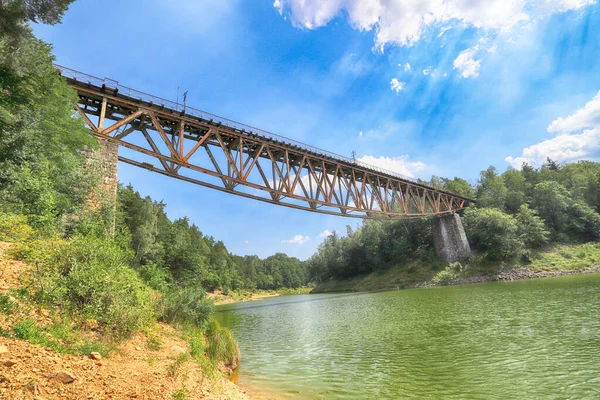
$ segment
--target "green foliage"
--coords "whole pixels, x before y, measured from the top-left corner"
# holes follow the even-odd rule
[[[225,293],[243,288],[272,290],[283,288],[296,288],[307,284],[307,273],[305,263],[280,253],[263,260],[255,256],[238,257],[230,254],[224,244],[202,234],[198,227],[190,223],[186,217],[171,222],[165,215],[165,203],[152,201],[149,197],[143,198],[130,186],[118,188],[118,202],[119,212],[117,218],[118,231],[129,232],[128,245],[136,252],[132,263],[146,283],[155,289],[163,291],[172,285],[191,287],[197,286],[210,290],[220,289]]]
[[[106,357],[113,348],[112,344],[104,342],[91,340],[84,337],[72,327],[70,323],[66,322],[59,322],[43,328],[38,326],[35,321],[28,319],[24,319],[16,322],[12,327],[12,335],[5,336],[13,336],[19,339],[25,340],[33,344],[41,345],[52,350],[62,353],[77,355],[88,355],[93,351],[98,352]]]
[[[0,35],[0,77],[2,85],[2,95],[0,99],[0,185],[0,202],[17,213],[27,215],[30,223],[36,226],[45,226],[60,223],[60,217],[81,209],[90,187],[94,182],[81,167],[84,163],[83,150],[94,146],[95,142],[80,118],[73,117],[71,101],[76,100],[76,95],[55,70],[50,53],[50,46],[34,37],[30,29],[17,23],[22,28],[17,42],[6,36]],[[6,12],[22,6],[39,8],[38,12],[49,15],[51,11],[44,11],[38,5],[42,2],[29,2],[13,1],[0,8],[0,18],[7,17]]]
[[[516,220],[511,216],[497,209],[489,208],[468,208],[464,214],[463,220],[466,232],[472,247],[486,253],[488,260],[504,260],[512,258],[516,256],[521,247],[518,235],[518,230]]]
[[[463,274],[465,270],[464,266],[460,262],[450,264],[444,269],[438,272],[430,281],[435,285],[439,285],[443,286],[451,284],[453,280],[457,279]]]
[[[549,232],[546,228],[544,221],[532,210],[525,204],[520,206],[516,219],[518,226],[518,232],[520,240],[529,248],[538,248],[546,244],[549,239]]]
[[[231,331],[220,326],[216,320],[211,319],[205,331],[205,335],[208,342],[205,352],[210,359],[218,363],[221,362],[226,366],[231,367],[235,367],[239,359],[239,349]]]
[[[536,185],[533,191],[532,201],[532,205],[550,228],[556,241],[585,241],[598,240],[600,237],[600,216],[587,204],[580,200],[573,200],[569,192],[564,186],[559,183],[551,181],[545,181]]]
[[[498,175],[496,168],[491,165],[487,170],[481,171],[479,183],[477,190],[477,205],[480,207],[486,207],[497,208],[503,210],[508,190],[507,189],[502,176]]]
[[[148,334],[146,342],[146,347],[151,350],[159,350],[163,347],[163,343],[159,336],[158,336],[154,334]]]
[[[0,312],[5,314],[9,314],[13,312],[16,309],[17,305],[11,300],[9,296],[2,294],[0,294]]]
[[[36,290],[35,297],[38,301],[59,305],[65,310],[72,312],[82,319],[94,319],[111,334],[117,337],[121,337],[148,324],[153,317],[151,294],[134,270],[129,267],[131,256],[110,239],[90,236],[84,237],[77,236],[67,241],[59,239],[48,239],[34,241],[23,247],[18,254],[31,264],[36,266],[33,284]]]
[[[348,229],[348,236],[340,238],[336,231],[325,239],[316,253],[309,261],[309,281],[322,282],[333,277],[350,277],[368,273],[378,270],[385,270],[398,263],[407,263],[416,259],[434,261],[433,255],[433,241],[430,221],[426,218],[406,220],[397,220],[393,221],[385,219],[364,221],[360,229],[354,231]]]
[[[27,218],[21,215],[8,214],[0,211],[0,241],[19,242],[24,241],[33,235],[34,231],[27,222]]]
[[[167,370],[171,376],[176,377],[177,373],[183,364],[189,359],[189,355],[186,353],[180,353],[173,363],[167,366]]]
[[[189,391],[186,387],[182,387],[177,390],[173,392],[172,396],[173,400],[187,400],[189,397]]]
[[[213,307],[213,302],[205,297],[205,291],[199,287],[190,287],[180,288],[176,287],[166,292],[161,299],[159,303],[159,312],[160,318],[169,323],[183,325],[190,325],[202,327],[206,324],[210,317]]]

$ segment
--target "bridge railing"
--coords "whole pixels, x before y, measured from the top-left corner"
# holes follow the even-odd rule
[[[62,76],[76,81],[90,84],[99,87],[104,87],[115,90],[124,95],[135,99],[156,105],[160,105],[178,112],[183,112],[208,121],[212,121],[238,130],[243,132],[256,134],[276,141],[302,148],[321,155],[354,164],[367,169],[396,177],[406,181],[416,183],[420,183],[413,178],[393,171],[388,170],[347,157],[322,149],[279,135],[251,126],[212,114],[175,102],[139,91],[119,84],[118,81],[106,78],[99,78],[65,67],[55,64],[55,67],[59,69]]]

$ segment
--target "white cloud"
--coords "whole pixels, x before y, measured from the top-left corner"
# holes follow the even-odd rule
[[[430,66],[428,67],[422,71],[425,76],[430,75],[433,70],[433,68],[434,67]]]
[[[515,168],[520,169],[523,163],[527,163],[534,166],[539,166],[545,162],[547,158],[560,162],[574,161],[582,159],[596,159],[600,153],[600,128],[587,130],[580,134],[563,134],[536,144],[524,149],[521,156],[514,158],[509,156],[504,159]]]
[[[299,235],[295,235],[293,239],[281,241],[283,242],[281,243],[298,244],[302,244],[310,240],[310,237],[308,236]]]
[[[359,133],[359,137],[363,137],[363,131],[360,131]]]
[[[249,244],[250,243],[247,239],[246,241],[245,239],[244,244]]]
[[[405,72],[410,72],[411,70],[411,65],[409,63],[405,63],[403,67]]]
[[[548,157],[556,161],[563,162],[574,161],[582,159],[600,159],[600,91],[594,98],[573,114],[565,118],[557,118],[547,128],[548,133],[558,133],[559,135],[551,139],[546,140],[523,149],[521,157],[506,157],[504,160],[516,168],[520,168],[524,162],[536,166],[541,165]]]
[[[408,155],[405,155],[397,157],[382,157],[384,156],[376,157],[367,155],[357,159],[358,162],[382,168],[382,169],[400,174],[411,178],[415,177],[415,174],[424,170],[427,166],[423,162],[417,161],[410,161]]]
[[[330,0],[275,0],[273,6],[285,17],[289,17],[295,26],[312,29],[324,26],[344,11],[348,15],[350,23],[355,29],[369,31],[374,29],[376,33],[375,42],[376,47],[383,51],[384,46],[389,43],[410,46],[414,44],[427,32],[433,30],[441,33],[454,26],[470,27],[484,30],[507,31],[520,24],[527,23],[554,13],[577,9],[596,3],[596,0],[497,0],[477,1],[455,0]]]
[[[549,125],[547,129],[549,133],[572,132],[587,128],[600,127],[600,90],[597,95],[582,108],[578,110],[572,115],[566,118],[559,118],[555,120]]]
[[[396,78],[392,78],[392,79],[390,82],[390,86],[391,90],[395,91],[397,95],[400,91],[406,90],[405,89],[405,82],[401,81],[397,81],[399,80]]]
[[[325,230],[319,234],[319,237],[324,238],[328,237],[333,234],[333,231],[331,231],[327,229]]]
[[[463,78],[476,77],[479,75],[479,70],[481,63],[481,59],[475,59],[476,55],[479,50],[479,45],[476,45],[468,49],[462,51],[454,61],[453,65],[453,69],[458,70],[459,73]]]

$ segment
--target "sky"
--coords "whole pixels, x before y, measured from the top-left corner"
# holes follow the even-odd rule
[[[188,91],[188,105],[346,156],[355,155],[362,161],[413,177],[428,179],[432,176],[461,177],[476,184],[480,171],[493,165],[500,171],[520,167],[525,162],[538,167],[549,157],[558,162],[600,160],[600,6],[597,0],[251,0],[75,0],[59,26],[35,25],[35,34],[53,45],[57,63],[95,76],[112,78],[120,84],[175,101],[178,92]],[[121,163],[118,180],[155,199],[165,201],[169,218],[188,217],[205,234],[223,241],[233,254],[268,256],[280,251],[304,260],[312,255],[325,236],[334,231],[346,233],[346,225],[356,228],[360,220],[307,212],[256,201],[183,182]]]

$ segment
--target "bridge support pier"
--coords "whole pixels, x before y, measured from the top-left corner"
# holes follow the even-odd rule
[[[105,219],[109,233],[113,234],[115,229],[116,219],[116,207],[118,180],[117,181],[118,165],[118,143],[112,142],[102,139],[98,139],[98,148],[95,150],[91,150],[86,153],[86,168],[91,169],[91,175],[97,177],[99,181],[98,186],[92,188],[87,203],[87,209],[93,211],[100,212]]]
[[[460,216],[453,212],[452,214],[434,217],[432,221],[433,227],[433,234],[435,251],[438,258],[442,259],[448,262],[454,262],[467,257],[471,254],[470,246],[464,230]]]

